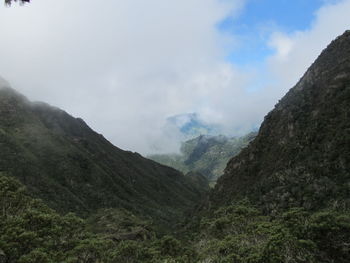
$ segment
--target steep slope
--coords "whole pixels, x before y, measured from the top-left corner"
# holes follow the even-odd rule
[[[255,140],[237,156],[230,160],[223,176],[219,179],[211,198],[212,202],[217,205],[225,204],[241,198],[247,197],[269,212],[275,212],[289,207],[298,206],[310,209],[329,207],[348,209],[350,204],[350,30],[331,43],[322,53],[302,78],[285,96],[266,117]]]
[[[144,158],[139,154],[121,150],[111,144],[101,135],[89,128],[83,120],[74,118],[62,110],[55,108],[43,103],[31,103],[26,98],[9,88],[1,88],[0,93],[0,170],[18,178],[21,182],[25,184],[33,195],[43,199],[51,207],[61,212],[73,211],[81,215],[86,215],[98,209],[112,207],[123,208],[141,214],[145,217],[166,221],[177,218],[185,209],[190,207],[200,199],[205,190],[191,179],[173,169]]]
[[[157,239],[147,222],[124,210],[112,209],[104,210],[102,217],[95,215],[90,223],[72,214],[61,215],[46,206],[41,200],[33,199],[28,193],[23,185],[13,178],[0,174],[0,263],[51,263],[55,262],[78,263],[112,263],[121,262],[138,263],[143,262],[147,263],[168,262],[197,262],[189,259],[194,257],[195,251],[183,245],[173,237],[167,236]],[[93,233],[94,229],[104,234]]]
[[[241,137],[234,137],[230,138],[222,135],[216,136],[202,135],[196,138],[183,142],[181,148],[180,154],[169,154],[151,155],[149,158],[163,164],[174,168],[186,173],[193,171],[201,173],[212,181],[216,181],[218,177],[222,175],[228,161],[231,158],[239,153],[241,149],[247,146],[251,140],[255,139],[256,133],[253,132]]]

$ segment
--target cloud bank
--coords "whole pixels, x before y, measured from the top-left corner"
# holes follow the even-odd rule
[[[146,154],[156,152],[169,152],[178,150],[177,133],[163,129],[167,118],[178,114],[196,112],[207,122],[221,125],[223,134],[241,134],[259,125],[263,117],[283,94],[292,86],[330,40],[350,26],[350,22],[346,10],[350,10],[350,4],[348,0],[326,5],[317,12],[314,22],[307,31],[288,33],[274,32],[267,44],[276,52],[260,67],[240,67],[226,58],[237,38],[219,30],[217,25],[228,16],[236,17],[244,6],[244,0],[178,0],[174,1],[154,0],[108,0],[102,1],[68,0],[39,0],[23,7],[0,8],[0,75],[11,83],[13,87],[34,100],[42,100],[64,109],[73,115],[81,117],[93,128],[104,135],[118,147]]]
[[[338,36],[350,29],[350,18],[348,14],[350,9],[350,0],[344,1],[325,1],[325,5],[316,11],[314,20],[310,28],[304,31],[296,31],[288,34],[281,32],[276,32],[272,33],[269,44],[272,48],[276,50],[275,54],[267,60],[267,66],[273,79],[279,86],[284,88],[279,88],[282,96],[287,90],[285,89],[295,84],[300,79],[307,69],[313,62],[327,45]]]

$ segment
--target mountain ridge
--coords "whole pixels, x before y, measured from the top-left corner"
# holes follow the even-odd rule
[[[10,88],[1,88],[0,93],[0,170],[18,178],[21,182],[25,184],[33,195],[46,201],[49,206],[61,212],[75,212],[81,215],[88,214],[97,209],[104,207],[120,207],[149,216],[165,220],[171,220],[193,205],[201,198],[205,191],[201,186],[194,184],[193,181],[174,169],[159,164],[143,157],[139,154],[121,150],[110,143],[101,135],[93,131],[82,119],[73,117],[64,111],[44,103],[32,103],[22,95]]]
[[[350,116],[349,108],[350,98],[350,31],[346,31],[343,35],[334,40],[320,55],[295,86],[282,98],[271,112],[267,114],[255,140],[237,156],[230,160],[225,170],[225,174],[219,180],[211,196],[211,200],[218,205],[242,198],[247,197],[261,205],[266,211],[273,212],[293,206],[301,206],[311,209],[332,206],[348,208],[350,203],[349,197],[350,163],[350,126],[349,122]],[[326,196],[332,196],[330,201]]]
[[[226,170],[209,196],[201,195],[207,184],[203,176],[190,173],[187,177],[173,169],[149,161],[138,155],[117,149],[101,136],[86,128],[85,124],[61,111],[49,110],[45,106],[33,107],[20,101],[22,97],[0,92],[0,226],[0,260],[11,263],[52,262],[101,262],[105,263],[126,262],[179,262],[292,263],[348,263],[350,258],[350,58],[350,31],[347,31],[327,47],[294,88],[289,91],[266,117],[255,139],[228,163]],[[86,221],[71,214],[59,215],[45,205],[29,196],[22,184],[7,175],[12,172],[23,181],[28,180],[43,192],[47,186],[53,186],[61,198],[62,192],[58,185],[68,192],[76,193],[74,186],[78,185],[77,205],[81,200],[91,211],[94,204],[101,208]],[[132,212],[138,209],[132,206],[137,203],[145,207],[141,211],[153,218],[168,219],[167,227],[171,227],[170,216],[178,216],[188,206],[176,201],[196,203],[206,197],[203,204],[172,232],[173,236],[158,236],[149,220],[135,216]],[[85,199],[92,182],[105,202],[90,204],[94,200]],[[120,208],[105,208],[115,193],[120,199]],[[115,190],[113,183],[118,179],[120,192],[108,192],[108,188],[98,187],[100,183]],[[121,207],[124,200],[131,207]],[[101,176],[91,177],[92,171]],[[117,166],[119,174],[112,174]],[[66,171],[68,176],[62,176],[61,171]],[[142,193],[137,181],[141,181]],[[73,204],[75,200],[65,200]]]

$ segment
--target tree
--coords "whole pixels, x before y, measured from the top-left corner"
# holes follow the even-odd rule
[[[18,1],[23,4],[27,2],[28,2],[29,4],[30,0],[5,0],[5,5],[11,5],[13,1],[14,2],[17,2]]]

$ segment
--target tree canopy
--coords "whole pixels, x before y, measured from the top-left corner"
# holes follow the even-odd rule
[[[14,2],[18,2],[17,1],[23,4],[27,2],[28,2],[29,4],[30,0],[5,0],[5,4],[7,5],[11,5],[13,1]]]

